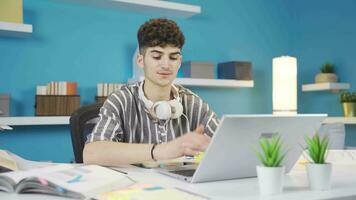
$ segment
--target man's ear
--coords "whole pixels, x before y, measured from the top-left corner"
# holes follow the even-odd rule
[[[138,53],[136,59],[136,63],[140,68],[144,68],[144,64],[143,59],[144,61],[143,54],[142,56],[139,52],[139,55]]]
[[[182,55],[180,55],[179,58],[179,65],[178,70],[181,66],[182,62]]]

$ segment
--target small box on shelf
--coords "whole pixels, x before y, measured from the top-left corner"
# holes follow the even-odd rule
[[[6,22],[10,22],[22,24],[23,22],[23,1],[21,0],[1,0],[0,3],[0,21]]]
[[[226,79],[245,80],[252,80],[252,66],[251,62],[239,61],[230,61],[232,62],[219,63],[218,66],[218,78],[221,79]]]
[[[197,78],[210,79],[214,79],[214,69],[215,65],[213,63],[207,62],[189,61],[187,62],[183,62],[181,66],[181,69],[183,73],[183,77],[190,78]]]
[[[10,95],[8,94],[0,94],[0,117],[4,117],[9,116],[10,99]]]
[[[78,95],[36,95],[35,114],[37,116],[67,116],[71,115],[74,111],[80,107],[80,96]]]

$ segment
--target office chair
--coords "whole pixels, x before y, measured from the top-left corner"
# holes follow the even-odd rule
[[[86,139],[86,136],[91,132],[95,125],[97,121],[98,116],[101,106],[102,108],[103,103],[94,103],[96,104],[92,104],[80,107],[80,108],[73,112],[70,118],[70,127],[71,135],[73,150],[75,158],[75,163],[83,163],[83,151]]]

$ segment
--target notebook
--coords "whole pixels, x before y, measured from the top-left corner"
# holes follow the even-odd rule
[[[2,173],[0,176],[0,191],[20,193],[40,193],[79,199],[83,199],[96,196],[99,192],[104,192],[126,187],[133,184],[133,180],[128,178],[123,174],[108,168],[95,165],[88,165],[74,166],[70,164],[63,164],[60,165],[23,171],[17,171]]]

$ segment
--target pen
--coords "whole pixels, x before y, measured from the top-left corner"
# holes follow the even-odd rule
[[[128,173],[126,172],[113,167],[108,167],[111,169],[118,172],[123,174],[128,175]]]
[[[123,171],[113,167],[108,167],[108,168],[120,173],[124,174],[125,176],[126,174],[126,178],[128,178],[132,183],[132,184],[136,183],[136,181],[130,177],[129,177],[127,172]]]

